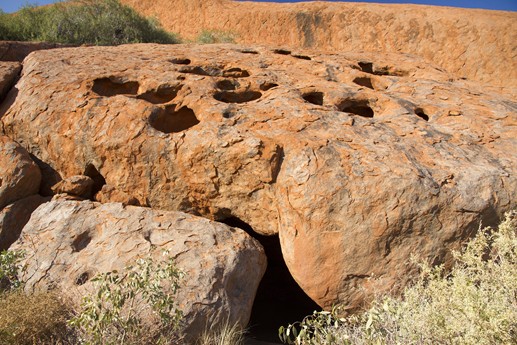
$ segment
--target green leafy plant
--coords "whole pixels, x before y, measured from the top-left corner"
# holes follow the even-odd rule
[[[203,44],[226,43],[235,43],[236,35],[232,33],[218,30],[208,30],[204,29],[199,35],[196,40],[199,43]]]
[[[82,339],[87,344],[138,344],[166,342],[171,341],[178,336],[182,314],[180,310],[176,308],[174,297],[183,274],[180,270],[176,268],[171,258],[164,262],[156,263],[150,258],[137,260],[136,265],[127,267],[123,272],[114,271],[98,275],[92,280],[95,287],[94,294],[84,297],[79,313],[69,321],[69,325],[78,328]],[[152,324],[147,324],[141,315],[152,315],[153,319]]]
[[[324,344],[336,344],[337,338],[333,331],[341,326],[341,323],[345,321],[345,319],[338,316],[338,308],[333,308],[333,311],[314,311],[312,315],[307,316],[300,322],[296,322],[287,326],[288,327],[280,326],[278,335],[281,341],[288,344],[312,344],[313,339],[324,339]]]
[[[421,264],[421,276],[414,284],[406,289],[400,298],[388,296],[375,300],[369,309],[361,314],[341,318],[334,312],[318,312],[298,323],[279,330],[281,340],[290,344],[467,344],[512,344],[517,338],[517,211],[508,214],[497,230],[487,228],[479,231],[477,236],[460,252],[453,253],[456,263],[450,272],[446,272],[443,266],[432,267],[427,264]]]
[[[25,255],[23,251],[13,251],[5,250],[0,253],[0,291],[4,290],[14,290],[19,288],[23,285],[20,279],[20,275],[24,269],[21,263]]]
[[[1,14],[3,28],[0,32],[0,40],[42,41],[69,44],[75,44],[116,45],[130,43],[179,43],[179,38],[173,34],[167,32],[161,28],[157,20],[143,17],[129,6],[121,4],[119,0],[76,0],[72,1],[64,1],[51,6],[41,7],[30,5],[25,6],[19,11],[13,14]]]

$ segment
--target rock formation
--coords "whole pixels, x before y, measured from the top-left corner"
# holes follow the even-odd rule
[[[0,209],[13,202],[38,193],[41,179],[41,174],[38,166],[34,163],[26,150],[16,143],[7,137],[0,135]]]
[[[340,302],[354,309],[377,293],[401,289],[415,270],[408,260],[412,253],[430,261],[450,263],[450,250],[457,248],[483,224],[495,222],[504,212],[516,207],[517,179],[517,104],[510,98],[454,76],[413,56],[372,53],[346,53],[318,54],[310,51],[229,45],[195,46],[130,45],[115,47],[85,47],[34,52],[25,59],[23,75],[16,86],[17,95],[6,100],[11,106],[0,114],[4,133],[27,149],[41,165],[44,184],[50,185],[74,175],[88,175],[94,182],[92,195],[123,195],[155,210],[178,210],[221,221],[230,218],[249,224],[257,233],[280,236],[283,254],[291,273],[307,294],[324,308]],[[44,223],[43,212],[36,211]]]
[[[0,62],[0,102],[3,100],[5,96],[15,83],[21,70],[21,64],[17,62]]]
[[[263,44],[336,51],[367,51],[389,53],[408,53],[420,56],[456,75],[498,87],[510,88],[515,96],[517,85],[517,69],[515,57],[517,46],[517,12],[494,11],[432,6],[410,5],[328,2],[307,2],[290,4],[243,2],[227,0],[121,0],[144,14],[158,18],[164,27],[192,40],[204,29],[222,30],[234,33],[239,44]]]
[[[34,51],[52,49],[66,47],[72,45],[66,45],[53,43],[39,42],[30,42],[8,41],[0,41],[0,61],[22,62],[27,55]]]
[[[22,249],[26,252],[24,278],[27,290],[43,290],[60,287],[79,303],[84,292],[91,288],[90,278],[97,273],[123,269],[138,258],[152,256],[157,263],[163,259],[163,251],[167,250],[185,275],[181,282],[181,288],[175,300],[179,303],[177,307],[183,312],[187,336],[194,338],[200,335],[208,324],[218,324],[226,321],[247,326],[255,293],[266,266],[266,259],[262,247],[242,230],[183,213],[129,206],[125,207],[120,204],[101,204],[88,201],[52,201],[41,206],[34,212],[19,241],[11,249]]]
[[[0,251],[8,249],[19,237],[23,228],[28,222],[33,211],[39,206],[50,199],[36,194],[22,199],[8,205],[0,210]]]

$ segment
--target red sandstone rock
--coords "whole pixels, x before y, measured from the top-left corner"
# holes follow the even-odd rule
[[[26,150],[16,143],[7,137],[0,135],[0,210],[9,204],[24,198],[38,193],[41,179],[41,174],[38,166],[34,163]]]
[[[13,86],[21,70],[21,64],[17,62],[0,62],[0,103],[8,92]]]
[[[137,199],[124,192],[118,190],[113,187],[106,185],[104,185],[100,191],[95,195],[95,200],[102,203],[121,203],[127,205],[140,206]]]
[[[32,42],[10,41],[0,41],[0,61],[17,61],[19,62],[23,61],[25,57],[34,51],[52,49],[65,47],[71,45],[66,45],[53,43],[41,42]]]
[[[293,49],[302,48],[324,49],[332,51],[368,51],[386,53],[407,53],[420,56],[454,74],[459,78],[464,77],[494,86],[507,88],[513,95],[517,95],[517,68],[515,54],[517,47],[517,12],[510,12],[404,4],[384,4],[325,2],[309,2],[282,4],[274,3],[241,2],[228,0],[121,0],[148,16],[155,16],[168,29],[190,39],[195,39],[203,30],[210,29],[232,32],[239,44],[265,44],[286,47]]]
[[[413,56],[358,53],[318,54],[312,51],[292,51],[230,45],[194,46],[130,45],[126,46],[79,48],[35,52],[25,60],[23,77],[18,83],[19,95],[2,118],[3,129],[60,176],[85,175],[137,198],[141,204],[157,209],[180,210],[220,220],[236,216],[261,234],[280,234],[283,253],[292,275],[309,296],[326,308],[338,302],[355,308],[374,294],[401,289],[411,277],[414,267],[408,262],[412,253],[429,260],[450,264],[450,249],[455,249],[478,229],[479,223],[489,224],[517,205],[517,108],[512,100],[474,83],[454,79],[451,75]]]
[[[52,201],[41,206],[33,213],[20,238],[11,248],[24,250],[26,254],[25,262],[26,268],[22,278],[27,280],[26,289],[33,291],[57,287],[61,288],[79,303],[84,292],[91,288],[90,279],[97,273],[122,269],[140,258],[150,256],[157,262],[163,260],[163,251],[167,250],[174,259],[177,267],[186,273],[175,301],[182,312],[188,338],[195,338],[203,332],[207,324],[217,325],[224,322],[237,323],[245,327],[249,319],[253,302],[258,285],[266,267],[266,257],[260,244],[243,231],[201,218],[179,212],[161,211],[131,206],[125,207],[120,204],[101,204],[88,201]],[[141,308],[134,309],[143,312]]]
[[[92,189],[95,183],[93,179],[88,176],[80,175],[76,175],[65,179],[59,182],[52,187],[52,191],[57,194],[63,193],[72,195],[87,199],[92,197]]]

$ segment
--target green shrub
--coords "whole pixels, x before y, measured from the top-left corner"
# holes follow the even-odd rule
[[[22,272],[23,268],[21,262],[24,257],[24,253],[21,251],[9,251],[5,250],[0,253],[0,292],[12,290],[16,290],[22,286],[22,282],[19,278],[19,274]]]
[[[26,6],[16,13],[10,15],[2,14],[2,21],[5,29],[0,31],[0,39],[7,40],[40,41],[69,44],[77,44],[116,45],[130,43],[178,43],[179,39],[174,35],[163,30],[156,20],[143,17],[130,7],[122,4],[117,0],[77,0],[75,1],[66,1],[50,6],[42,7]]]
[[[177,341],[182,313],[175,306],[174,296],[178,288],[182,273],[176,268],[172,259],[165,262],[156,264],[151,258],[137,260],[135,267],[130,266],[120,273],[116,271],[98,275],[92,280],[95,286],[94,293],[85,297],[82,302],[78,313],[69,321],[69,325],[78,329],[82,341],[88,344],[140,344],[173,343]],[[151,316],[153,323],[147,323],[143,320],[142,315]],[[164,289],[166,285],[168,294]]]
[[[463,251],[454,254],[456,263],[451,272],[446,273],[442,266],[432,267],[426,264],[421,265],[422,269],[421,276],[414,285],[407,288],[401,298],[386,297],[375,301],[369,310],[362,314],[343,318],[339,317],[339,307],[332,312],[317,312],[298,323],[280,328],[279,334],[282,341],[292,344],[465,344],[512,344],[517,338],[517,212],[508,214],[497,230],[491,233],[491,229],[482,229]]]
[[[203,44],[226,43],[235,43],[236,35],[230,32],[221,31],[217,30],[203,30],[199,35],[196,40],[199,43]]]

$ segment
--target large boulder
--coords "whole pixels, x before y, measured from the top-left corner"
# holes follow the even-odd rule
[[[118,191],[137,198],[139,203],[154,208],[185,211],[219,220],[238,218],[263,235],[279,234],[285,259],[294,278],[311,298],[326,308],[341,302],[353,309],[376,293],[399,290],[415,272],[408,258],[413,254],[432,261],[450,263],[450,253],[477,230],[480,222],[493,223],[506,211],[516,207],[517,179],[517,107],[514,101],[474,83],[460,80],[413,56],[358,53],[317,54],[312,52],[229,45],[195,46],[128,45],[116,47],[93,47],[34,52],[25,61],[18,97],[2,119],[5,132],[51,168],[52,174],[62,176],[85,175]]]
[[[37,209],[23,230],[20,239],[11,248],[24,250],[26,269],[22,274],[28,290],[44,290],[57,287],[69,292],[79,302],[83,291],[91,289],[90,278],[101,272],[119,271],[139,258],[150,256],[157,261],[163,260],[163,251],[167,249],[177,265],[185,274],[177,297],[178,307],[183,311],[187,337],[194,338],[202,333],[207,325],[228,321],[232,323],[236,322],[245,327],[249,319],[253,302],[258,285],[266,267],[266,259],[262,248],[259,243],[243,231],[201,218],[179,212],[161,211],[119,204],[103,204],[86,201],[54,201],[44,204]]]
[[[0,62],[0,102],[2,102],[5,96],[8,92],[13,86],[17,79],[20,73],[21,69],[21,64],[18,62]]]
[[[29,220],[32,213],[35,209],[48,200],[48,198],[45,198],[39,195],[33,195],[17,201],[12,204],[8,205],[1,210],[0,211],[0,251],[9,249],[9,248],[19,237],[23,228]]]
[[[40,185],[41,177],[40,169],[34,162],[27,151],[18,144],[7,137],[0,135],[0,210],[7,205],[21,199],[38,193]]]

